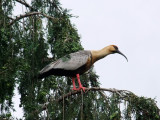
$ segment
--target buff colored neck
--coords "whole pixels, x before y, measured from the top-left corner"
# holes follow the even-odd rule
[[[106,47],[100,50],[93,50],[91,51],[92,55],[92,57],[93,63],[100,59],[101,59],[110,54],[112,53],[109,51],[109,46]]]

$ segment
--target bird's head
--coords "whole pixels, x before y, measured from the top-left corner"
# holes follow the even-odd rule
[[[120,54],[125,57],[127,61],[128,61],[127,57],[121,52],[119,50],[117,46],[115,45],[110,45],[109,48],[110,54],[112,54],[116,53]]]

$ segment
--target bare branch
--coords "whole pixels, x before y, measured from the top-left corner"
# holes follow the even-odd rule
[[[14,20],[12,17],[7,16],[9,18],[7,19]]]
[[[112,88],[108,88],[107,90],[107,88],[94,87],[90,88],[85,88],[86,92],[84,93],[87,93],[89,91],[106,91],[114,93],[116,93],[121,97],[123,96],[119,93],[124,92],[130,93],[134,94],[132,92],[125,90],[118,90],[113,88],[112,90]],[[80,90],[78,91],[72,91],[60,97],[59,99],[55,100],[55,101],[59,102],[63,100],[63,97],[66,98],[72,95],[78,94],[82,92]]]
[[[110,88],[106,89],[108,88],[93,87],[91,88],[85,88],[86,92],[83,94],[85,94],[89,91],[100,91],[100,95],[101,93],[104,98],[107,97],[102,91],[108,91],[109,92],[118,94],[119,96],[123,98],[124,97],[129,93],[133,94],[133,95],[135,94],[127,90],[118,90],[114,88]],[[69,97],[70,96],[77,94],[82,94],[81,91],[81,90],[77,91],[72,91],[66,94],[65,94],[58,99],[56,99],[56,100],[52,98],[52,99],[49,100],[51,101],[44,103],[46,104],[42,105],[41,110],[45,110],[50,103],[51,102],[55,101],[56,102],[60,102],[64,99]],[[124,94],[125,92],[125,96]]]
[[[28,17],[33,15],[37,15],[40,14],[48,18],[48,19],[52,19],[55,20],[55,18],[51,16],[49,16],[43,13],[39,12],[29,12],[31,13],[27,13],[23,15],[21,15],[17,17],[15,17],[17,18],[13,20],[8,24],[11,25],[15,23],[15,22],[23,18]]]
[[[29,5],[29,4],[24,1],[19,0],[15,0],[18,2],[24,5],[30,9],[30,10],[34,10],[34,8]]]

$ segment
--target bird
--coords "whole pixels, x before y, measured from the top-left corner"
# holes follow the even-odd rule
[[[38,75],[38,79],[46,78],[47,77],[51,75],[60,76],[72,77],[73,89],[71,89],[77,91],[79,90],[83,90],[85,93],[85,87],[82,86],[80,79],[80,75],[81,75],[90,69],[95,62],[111,54],[117,53],[125,57],[127,61],[128,61],[127,57],[121,52],[119,50],[117,46],[115,45],[110,45],[98,50],[82,50],[72,53],[68,54],[63,57],[62,57],[57,60],[52,62],[46,66],[40,71]],[[79,83],[79,88],[76,88],[75,83],[75,79],[77,76],[78,85]]]

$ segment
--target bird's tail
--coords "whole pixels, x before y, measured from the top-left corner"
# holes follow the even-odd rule
[[[37,79],[43,79],[45,77],[44,74],[40,74],[40,72],[37,76]]]
[[[33,78],[34,79],[41,79],[45,77],[41,74],[40,73],[36,74]]]
[[[38,73],[37,77],[36,75],[37,79],[42,79],[47,77],[52,74],[48,73],[50,72],[44,72],[42,73]]]

